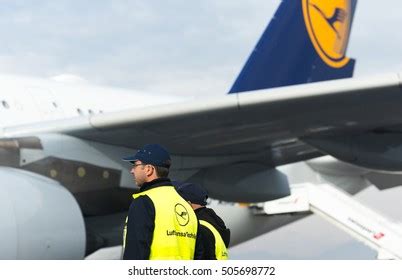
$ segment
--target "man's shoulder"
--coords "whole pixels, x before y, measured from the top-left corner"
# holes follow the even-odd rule
[[[147,195],[145,194],[139,196],[132,201],[129,210],[129,212],[137,211],[142,210],[150,210],[154,211],[154,207],[155,208],[151,198]]]

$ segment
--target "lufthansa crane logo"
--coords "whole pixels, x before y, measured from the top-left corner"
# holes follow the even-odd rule
[[[349,36],[351,20],[351,7],[350,0],[302,0],[303,12],[304,21],[312,44],[322,60],[328,65],[335,68],[340,68],[346,65],[349,61],[345,54]]]
[[[189,222],[189,218],[190,220],[189,214],[187,210],[182,204],[178,203],[175,205],[175,209],[174,209],[177,221],[178,221],[179,225],[184,226],[186,226]]]

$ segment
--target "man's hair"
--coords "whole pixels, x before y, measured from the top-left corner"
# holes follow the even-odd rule
[[[168,177],[169,173],[169,168],[165,167],[157,166],[153,166],[155,167],[156,175],[161,178]]]

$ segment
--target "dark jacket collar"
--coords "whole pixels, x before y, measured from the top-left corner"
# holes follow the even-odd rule
[[[140,192],[146,191],[157,187],[164,186],[173,186],[170,179],[168,178],[160,178],[153,180],[154,181],[144,183],[140,188]]]
[[[206,207],[202,207],[195,210],[196,215],[199,220],[204,220],[208,222],[214,226],[215,228],[220,234],[227,248],[229,246],[230,240],[230,229],[227,228],[223,220],[215,213],[213,209]]]

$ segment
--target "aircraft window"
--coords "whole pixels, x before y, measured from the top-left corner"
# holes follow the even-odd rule
[[[83,111],[79,108],[77,108],[77,111],[79,115],[84,115]]]
[[[91,116],[92,115],[94,114],[94,111],[91,109],[89,109],[88,112]]]
[[[53,108],[58,108],[58,106],[56,102],[52,102],[52,105],[55,107]]]
[[[10,107],[8,103],[4,100],[2,102],[2,106],[7,109],[11,108]]]

